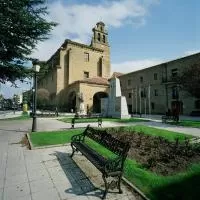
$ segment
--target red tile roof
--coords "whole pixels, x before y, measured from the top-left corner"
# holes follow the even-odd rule
[[[87,83],[92,84],[105,85],[109,85],[108,79],[100,77],[94,77],[92,78],[88,78],[80,80],[78,80],[72,83],[72,84],[77,83]]]

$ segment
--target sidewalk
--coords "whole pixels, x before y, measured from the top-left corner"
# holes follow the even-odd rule
[[[9,122],[0,123],[0,200],[98,200],[102,196],[104,187],[103,181],[100,173],[91,163],[80,154],[76,154],[72,160],[69,156],[71,153],[71,146],[66,146],[44,149],[32,150],[28,150],[20,145],[19,143],[31,124],[30,119],[24,123],[23,121],[19,122],[12,122],[12,126]],[[108,193],[107,200],[113,200],[119,199],[128,200],[132,200],[136,199],[131,190],[122,183],[123,194],[119,194],[114,189],[114,193]],[[41,120],[39,120],[38,127],[41,121]],[[49,120],[52,122],[57,122]]]

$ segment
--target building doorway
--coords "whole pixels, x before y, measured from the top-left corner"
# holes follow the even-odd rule
[[[101,98],[105,98],[108,97],[108,94],[104,92],[97,92],[99,93],[95,93],[93,97],[93,112],[96,113],[101,113]]]
[[[73,112],[76,112],[76,95],[75,91],[73,91],[69,93],[68,98],[68,110],[70,113],[73,109]]]

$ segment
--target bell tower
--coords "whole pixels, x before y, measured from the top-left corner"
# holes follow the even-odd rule
[[[110,47],[108,43],[108,33],[106,29],[105,28],[105,24],[102,22],[98,22],[94,28],[92,29],[93,33],[93,35],[91,43],[91,47],[97,48],[103,50],[100,54],[99,56],[99,60],[97,66],[98,64],[97,71],[97,75],[102,77],[109,78],[110,76],[110,70],[111,72],[110,65]]]
[[[102,22],[98,22],[94,28],[92,29],[93,33],[92,41],[91,42],[91,46],[94,47],[102,49],[108,48],[109,47],[108,40],[108,33],[106,29],[105,31],[105,24]]]

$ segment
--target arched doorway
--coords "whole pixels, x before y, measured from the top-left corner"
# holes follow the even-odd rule
[[[101,98],[109,97],[108,96],[108,94],[104,92],[97,92],[99,93],[95,93],[93,97],[93,112],[96,113],[100,113],[101,111]]]
[[[75,91],[73,91],[69,93],[68,98],[68,110],[70,113],[72,108],[74,113],[76,110],[75,111],[76,107],[76,95]]]

